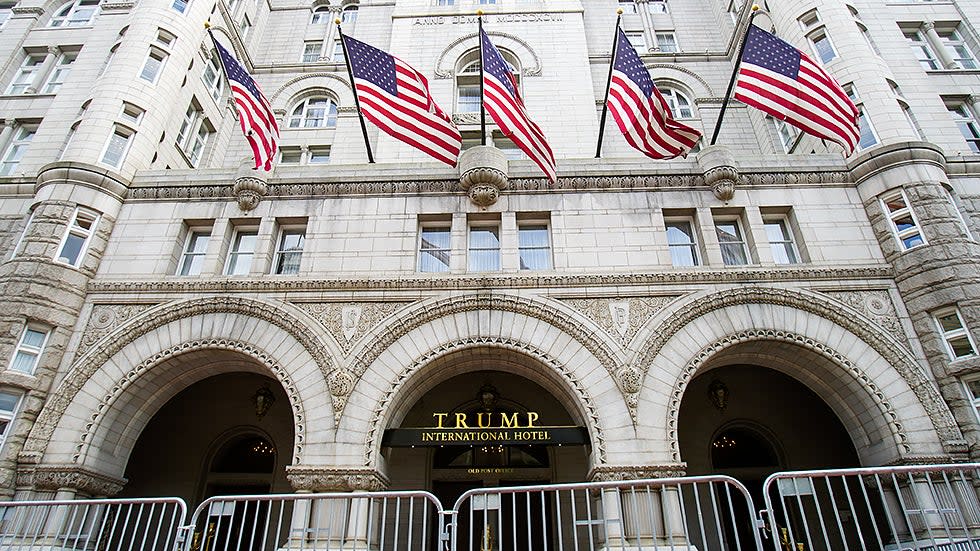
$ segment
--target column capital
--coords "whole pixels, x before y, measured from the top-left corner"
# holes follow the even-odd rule
[[[926,31],[931,31],[935,29],[935,23],[931,21],[926,21],[921,24],[921,28]]]
[[[589,473],[588,477],[589,481],[601,482],[638,480],[681,477],[685,476],[686,463],[670,463],[672,464],[649,465],[603,465],[594,467]]]
[[[72,491],[95,497],[108,497],[117,494],[127,484],[127,479],[119,478],[76,465],[45,465],[29,466],[21,465],[17,474],[17,485],[23,487],[30,487],[35,490],[48,491]]]
[[[54,45],[49,45],[46,50],[47,54],[47,55],[56,56],[62,54],[61,50],[58,46]]]
[[[368,468],[340,468],[312,465],[291,465],[286,467],[286,477],[296,491],[322,492],[337,491],[380,491],[385,489],[390,483],[386,476],[376,470]]]

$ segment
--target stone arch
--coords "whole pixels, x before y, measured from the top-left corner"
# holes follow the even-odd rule
[[[64,446],[77,432],[91,432],[94,426],[64,428],[73,419],[96,421],[101,410],[115,398],[137,375],[175,355],[193,350],[212,349],[231,351],[247,357],[264,366],[265,372],[274,374],[291,397],[297,428],[296,444],[302,446],[300,436],[309,417],[305,411],[330,409],[330,403],[324,398],[315,398],[318,392],[326,393],[324,378],[334,364],[326,347],[311,336],[315,332],[303,330],[308,325],[292,312],[275,304],[242,297],[221,296],[196,299],[167,304],[145,310],[120,327],[104,336],[79,358],[46,404],[25,443],[24,453],[38,463],[51,452],[51,442],[56,441],[62,446],[63,462],[84,462],[80,449],[77,457]],[[288,369],[281,366],[279,357],[288,353],[292,365]],[[238,338],[246,328],[252,329],[250,343]],[[296,387],[291,381],[306,377],[310,385]],[[95,410],[96,418],[84,402],[100,404]],[[54,436],[63,427],[65,436],[59,439]],[[302,447],[293,454],[299,457]],[[236,338],[227,337],[234,332]]]
[[[589,431],[597,462],[601,464],[605,462],[606,444],[598,407],[588,390],[569,369],[551,355],[528,343],[506,337],[484,337],[448,342],[435,348],[406,365],[403,371],[392,381],[374,409],[364,449],[364,466],[374,466],[380,447],[380,436],[385,428],[391,426],[403,417],[412,404],[412,395],[422,393],[442,380],[433,378],[422,382],[425,369],[441,358],[479,348],[493,348],[513,351],[532,359],[536,363],[546,368],[549,373],[559,376],[565,385],[565,397],[575,396],[573,415],[578,415]],[[405,391],[414,386],[415,391]]]
[[[696,102],[698,98],[714,97],[714,93],[707,81],[694,71],[674,64],[653,63],[645,65],[651,71],[651,76],[655,81],[660,80],[665,80],[677,83],[682,87],[688,90],[692,95],[692,101]]]
[[[531,46],[525,41],[514,35],[496,31],[486,31],[496,46],[508,50],[521,60],[522,75],[526,77],[540,76],[543,72],[540,58]],[[454,78],[457,61],[468,51],[478,47],[479,41],[477,33],[470,33],[461,36],[446,46],[437,58],[434,72],[437,79]]]
[[[286,111],[298,100],[313,94],[319,93],[327,95],[335,99],[339,106],[350,106],[354,105],[353,91],[348,81],[343,77],[333,73],[320,72],[305,74],[288,80],[275,91],[270,97],[270,103],[275,111]]]

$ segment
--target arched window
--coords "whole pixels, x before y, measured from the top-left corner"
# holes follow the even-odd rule
[[[313,96],[300,101],[290,112],[288,123],[288,128],[294,129],[305,128],[331,128],[336,126],[337,112],[337,104],[332,100],[324,96]]]
[[[355,3],[351,3],[343,7],[341,14],[341,21],[344,23],[354,23],[357,19],[359,6]]]
[[[311,24],[326,24],[330,22],[330,15],[328,6],[321,6],[314,9],[311,20]]]
[[[686,95],[679,91],[668,86],[658,85],[658,88],[668,104],[675,119],[685,119],[694,118],[694,111],[692,107],[692,103]]]
[[[76,0],[63,5],[55,14],[49,23],[49,27],[85,26],[91,24],[93,20],[99,12],[99,0]]]
[[[479,113],[481,101],[480,92],[480,51],[475,49],[463,55],[457,63],[456,68],[456,84],[457,92],[456,113]],[[511,67],[513,76],[520,86],[520,63],[517,57],[508,51],[500,49],[500,52]]]

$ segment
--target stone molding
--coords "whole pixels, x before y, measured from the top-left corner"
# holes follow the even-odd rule
[[[686,388],[706,362],[725,349],[742,343],[760,340],[786,342],[805,348],[828,359],[845,370],[862,386],[877,405],[879,410],[889,427],[902,454],[912,453],[907,436],[897,414],[887,400],[884,394],[874,381],[842,354],[831,348],[808,337],[787,331],[767,329],[755,329],[731,334],[702,349],[684,368],[678,377],[669,397],[668,415],[666,420],[667,438],[672,460],[681,461],[678,434],[678,423],[680,408]]]
[[[299,279],[264,279],[208,280],[192,281],[187,278],[169,278],[136,282],[122,281],[94,281],[89,283],[88,290],[92,293],[181,293],[226,292],[355,291],[400,291],[420,289],[433,290],[532,289],[538,288],[619,287],[643,285],[678,284],[688,286],[699,283],[724,283],[741,284],[747,281],[833,281],[891,279],[895,275],[891,266],[884,264],[848,267],[814,267],[802,265],[759,267],[738,270],[726,269],[674,270],[635,273],[576,275],[557,274],[500,276],[466,275],[443,277],[409,275],[401,278]]]
[[[32,465],[19,467],[17,475],[17,485],[40,491],[47,491],[72,490],[92,497],[104,497],[113,496],[123,489],[128,480],[107,475],[76,465]]]
[[[941,149],[937,146],[927,142],[901,142],[881,146],[873,148],[868,152],[859,156],[850,163],[850,180],[857,184],[880,172],[911,163],[930,163],[946,171],[946,159]]]
[[[459,37],[445,47],[436,59],[434,75],[436,79],[448,79],[454,77],[457,60],[467,51],[478,46],[479,41],[477,33],[473,32]],[[491,37],[502,38],[506,41],[497,45],[509,50],[516,50],[511,46],[515,44],[524,51],[514,52],[520,60],[530,59],[532,63],[522,66],[522,76],[539,76],[543,73],[540,58],[534,50],[527,42],[512,34],[490,30],[486,33]],[[506,44],[511,40],[514,44]]]
[[[817,291],[845,304],[868,318],[887,332],[907,349],[909,348],[909,338],[902,326],[891,298],[887,290],[883,289],[873,289],[871,290],[819,290]]]
[[[600,463],[605,460],[605,441],[598,408],[587,389],[572,373],[568,367],[530,344],[512,339],[506,339],[498,337],[484,337],[482,338],[471,338],[441,345],[414,360],[394,379],[374,410],[367,435],[364,452],[364,465],[369,467],[374,464],[377,439],[386,427],[388,419],[386,415],[390,410],[392,402],[406,382],[421,369],[435,360],[446,355],[470,348],[495,347],[515,351],[529,356],[549,367],[556,373],[560,374],[579,398],[579,404],[588,415],[589,431],[592,438],[592,446]]]
[[[58,423],[81,388],[109,359],[140,336],[174,321],[198,315],[222,313],[238,314],[254,317],[281,328],[302,344],[315,360],[324,377],[328,376],[333,366],[333,362],[325,346],[303,329],[307,326],[290,312],[274,304],[249,298],[233,296],[218,296],[183,300],[148,309],[96,342],[90,351],[74,362],[67,376],[50,396],[49,401],[41,412],[23,448],[28,454],[43,455]]]
[[[236,197],[240,209],[244,212],[248,212],[254,209],[268,192],[268,187],[264,179],[251,176],[239,176],[235,181],[232,192]]]
[[[625,346],[631,342],[639,330],[667,305],[681,295],[599,297],[595,298],[582,298],[572,297],[566,298],[554,297],[562,303],[567,304],[584,315],[599,326],[612,338],[618,341],[620,345]],[[625,319],[617,320],[614,313],[618,308]]]
[[[234,340],[216,338],[187,341],[155,354],[127,372],[122,379],[115,382],[110,393],[103,396],[98,405],[85,417],[88,421],[78,436],[72,461],[76,463],[83,459],[92,440],[92,433],[99,428],[101,421],[116,400],[128,390],[130,386],[145,373],[169,359],[187,352],[199,350],[227,350],[246,355],[256,360],[266,367],[280,383],[290,402],[294,426],[294,445],[293,462],[299,462],[305,439],[305,411],[298,390],[285,369],[266,352],[250,344]]]
[[[82,356],[97,342],[109,333],[123,325],[129,320],[156,304],[138,304],[126,303],[124,304],[95,304],[92,310],[80,341],[77,346],[73,361]]]
[[[633,481],[640,480],[674,478],[685,476],[687,466],[686,463],[674,463],[672,464],[650,465],[601,465],[593,467],[589,472],[587,478],[593,482]]]
[[[393,299],[382,301],[318,302],[296,301],[290,303],[308,314],[321,324],[330,334],[338,344],[343,354],[349,355],[352,349],[365,334],[398,310],[412,304],[412,300],[401,301]]]
[[[286,466],[286,477],[296,492],[322,492],[345,491],[381,491],[387,488],[390,483],[389,479],[383,474],[374,469],[354,468],[336,468],[321,466],[297,464]]]
[[[44,9],[38,6],[14,6],[11,10],[14,15],[32,15],[38,17],[42,16],[45,12]]]
[[[882,331],[875,329],[873,324],[852,310],[841,311],[840,304],[818,293],[782,288],[745,286],[727,289],[690,299],[689,303],[672,312],[667,322],[660,326],[635,363],[639,372],[646,375],[668,340],[687,324],[708,313],[725,307],[749,304],[768,304],[795,308],[826,319],[853,333],[892,365],[909,386],[926,411],[946,450],[952,453],[960,453],[966,450],[966,444],[951,412],[936,388],[912,355],[893,338]]]
[[[44,166],[39,170],[34,191],[36,196],[37,192],[46,186],[62,183],[68,183],[80,185],[105,193],[121,203],[128,195],[130,182],[118,174],[105,168],[75,161],[58,161]]]

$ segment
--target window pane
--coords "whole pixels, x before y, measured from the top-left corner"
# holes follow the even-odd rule
[[[938,317],[938,320],[944,332],[946,332],[963,329],[958,316],[954,311],[952,313]]]
[[[969,356],[974,353],[973,349],[967,337],[963,336],[959,337],[953,338],[948,341],[952,349],[955,358],[959,358]]]
[[[180,275],[198,275],[202,272],[204,260],[204,255],[200,254],[189,254],[185,256],[181,270]]]
[[[523,226],[519,228],[519,239],[520,247],[545,247],[549,246],[548,231],[547,226]]]
[[[672,244],[689,244],[694,242],[691,225],[686,222],[667,222],[667,231],[668,243]]]
[[[188,252],[197,253],[204,253],[207,247],[209,241],[210,233],[202,233],[194,232],[191,237],[188,247]]]
[[[469,269],[472,271],[491,271],[500,269],[499,240],[498,227],[474,227],[470,229],[470,240]]]
[[[825,63],[832,60],[837,56],[829,40],[826,35],[821,35],[813,38],[813,43],[820,59]]]
[[[31,329],[27,329],[24,334],[21,343],[23,346],[27,346],[39,349],[43,345],[46,334],[45,332],[38,331]]]
[[[486,227],[484,228],[473,228],[470,235],[471,249],[479,249],[490,248],[499,249],[499,242],[498,229],[494,227]]]
[[[551,264],[550,244],[547,225],[524,225],[519,228],[519,251],[520,269],[551,269]]]
[[[13,414],[17,404],[19,396],[6,392],[0,392],[0,413]]]
[[[422,231],[421,241],[422,239],[422,249],[449,249],[450,232],[449,228],[424,228]]]
[[[62,249],[59,255],[59,259],[72,265],[76,264],[85,241],[84,237],[69,233]]]
[[[33,353],[21,350],[16,353],[10,369],[25,373],[32,373],[34,370],[38,356]]]

